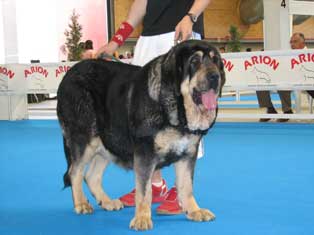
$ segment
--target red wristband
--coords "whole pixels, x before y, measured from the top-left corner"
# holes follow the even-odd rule
[[[128,23],[127,22],[123,22],[120,26],[116,33],[115,34],[112,39],[112,41],[116,42],[119,46],[123,45],[123,44],[125,41],[130,35],[133,32],[134,28]]]

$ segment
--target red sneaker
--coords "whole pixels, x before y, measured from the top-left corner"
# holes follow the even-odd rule
[[[183,213],[182,209],[177,198],[177,191],[175,186],[168,191],[166,199],[157,207],[157,214],[170,215],[174,215]]]
[[[159,187],[155,186],[152,183],[152,203],[159,203],[166,199],[167,193],[167,188],[165,180],[162,180],[162,186]],[[135,189],[130,192],[131,193],[126,194],[119,198],[120,200],[124,205],[125,206],[135,206]]]

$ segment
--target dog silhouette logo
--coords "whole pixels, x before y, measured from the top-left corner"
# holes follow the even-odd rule
[[[256,68],[257,67],[254,67],[251,72],[252,72],[257,80],[258,81],[263,81],[267,83],[270,83],[271,82],[271,78],[269,74]]]
[[[310,79],[314,79],[314,71],[307,68],[303,65],[302,65],[300,69],[300,72],[302,72],[305,80]]]
[[[39,89],[44,89],[45,85],[44,82],[44,78],[40,76],[31,76],[30,79],[30,89],[34,90]]]
[[[0,77],[0,90],[3,91],[8,90],[8,83],[6,78]]]

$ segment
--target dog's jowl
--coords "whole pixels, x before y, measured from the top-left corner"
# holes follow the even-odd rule
[[[181,43],[172,48],[169,52],[153,60],[143,67],[134,66],[121,63],[98,60],[85,60],[72,67],[67,73],[59,86],[57,112],[63,134],[64,150],[68,166],[64,176],[64,186],[71,186],[74,207],[77,214],[93,213],[93,208],[84,195],[82,187],[84,179],[98,204],[105,210],[119,210],[124,206],[120,201],[111,199],[104,191],[102,187],[102,177],[107,164],[112,161],[125,168],[134,169],[136,177],[136,206],[135,215],[130,224],[131,229],[144,230],[152,228],[151,211],[151,178],[154,171],[175,162],[177,190],[180,202],[189,219],[196,221],[209,221],[214,219],[214,214],[207,210],[199,207],[192,193],[193,176],[198,146],[201,138],[214,124],[218,110],[217,99],[220,94],[225,81],[223,64],[217,50],[204,41],[189,40]]]

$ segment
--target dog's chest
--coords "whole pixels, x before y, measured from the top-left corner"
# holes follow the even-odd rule
[[[196,135],[192,134],[182,134],[175,129],[173,128],[168,128],[164,130],[159,132],[156,136],[154,140],[154,149],[156,154],[162,157],[167,156],[165,155],[173,154],[177,156],[192,156],[195,154],[198,144],[200,137]]]

